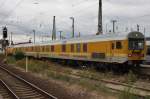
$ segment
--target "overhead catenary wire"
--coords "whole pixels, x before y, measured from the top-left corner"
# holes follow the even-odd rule
[[[79,10],[75,12],[72,13],[75,14],[85,9],[89,8],[90,7],[91,8],[90,6],[93,6],[91,5],[90,4],[87,8],[86,6],[84,9]],[[36,19],[36,15],[35,17],[32,19]],[[57,22],[60,23],[60,22],[61,21]],[[86,1],[88,0],[83,0]],[[67,23],[66,21],[65,23]],[[95,3],[96,3],[96,2],[95,1]],[[79,4],[79,3],[78,2],[78,4]]]
[[[2,8],[7,1],[8,0],[3,0],[0,4],[0,10]]]
[[[24,0],[20,0],[15,6],[12,10],[10,10],[6,16],[6,17],[1,19],[0,23],[2,23],[8,18],[9,18],[16,9]]]
[[[92,5],[90,5],[88,7],[85,7],[80,9],[79,5],[80,6],[85,3],[84,2],[89,0],[83,0],[84,1],[78,2],[76,4],[74,4],[73,9],[76,9],[76,7],[79,7],[79,9],[77,9],[78,11],[74,11],[72,13],[68,13],[68,15],[64,16],[65,18],[68,17],[68,16],[70,14],[70,15],[76,15],[76,17],[78,17],[84,14],[85,12],[88,12],[88,10],[85,10],[85,9],[87,9],[87,8],[90,9],[90,8],[94,7],[93,4]],[[65,19],[62,18],[63,21],[63,24],[68,24],[69,25],[69,23],[65,21]],[[61,23],[62,21],[61,20],[56,23]],[[94,5],[96,4],[97,0]],[[94,17],[96,17],[96,15]],[[91,6],[91,7],[90,7]],[[84,11],[83,10],[84,10]]]

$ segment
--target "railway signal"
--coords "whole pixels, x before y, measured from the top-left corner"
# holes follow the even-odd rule
[[[138,25],[137,23],[137,30],[139,33],[140,28],[139,30],[140,27],[139,23]]]
[[[6,39],[8,35],[7,34],[7,30],[8,32],[6,25],[3,29],[3,39]]]

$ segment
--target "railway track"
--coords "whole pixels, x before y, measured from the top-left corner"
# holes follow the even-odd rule
[[[46,92],[34,85],[27,81],[22,78],[21,78],[13,73],[9,71],[3,67],[0,66],[0,78],[2,79],[0,85],[2,86],[0,86],[2,89],[1,88],[0,93],[4,99],[57,99],[57,98],[50,94]],[[9,97],[11,98],[6,98]]]
[[[115,91],[120,92],[126,91],[124,90],[130,88],[131,88],[131,93],[135,95],[136,96],[140,97],[141,99],[145,99],[146,96],[150,96],[150,89],[144,88],[138,86],[130,85],[123,83],[113,81],[98,79],[92,79],[92,80],[101,82],[102,83],[108,88]],[[19,82],[15,80],[13,80],[17,83],[16,85],[11,82],[8,86],[15,86],[12,88],[16,91],[15,92],[18,96],[19,97],[28,97],[25,99],[56,99],[55,97],[53,98],[43,98],[43,95],[42,97],[41,92],[37,94],[37,92],[31,88]],[[7,82],[9,82],[9,80],[8,81],[6,80],[9,79],[17,79],[13,77],[14,78],[10,77],[12,78],[9,78],[8,74],[9,76],[11,73],[11,77],[12,75],[15,76],[13,75],[17,76],[16,75],[7,70],[3,67],[0,66],[0,73],[3,72],[8,72],[6,73],[5,74],[7,78],[3,78],[3,79],[7,81]],[[75,75],[75,76],[79,76],[80,79],[80,76],[79,75]],[[34,97],[39,97],[37,98],[32,98]],[[19,77],[19,79],[23,79],[21,78]],[[18,79],[18,77],[16,78]],[[30,97],[31,96],[33,97]]]
[[[139,75],[140,78],[150,80],[150,65],[141,65]]]
[[[0,90],[1,98],[0,99],[2,98],[7,99],[19,99],[19,97],[14,93],[13,92],[7,85],[3,80],[0,80]]]
[[[150,96],[150,89],[144,88],[137,86],[127,84],[113,81],[105,80],[99,80],[103,83],[105,83],[105,86],[110,89],[116,91],[121,92],[125,92],[123,91],[128,90],[129,91],[130,89],[130,93],[131,93],[136,96],[140,97],[140,99],[146,99],[144,98]]]
[[[144,98],[150,96],[150,89],[149,88],[145,88],[138,86],[137,86],[133,84],[122,83],[117,81],[108,80],[102,79],[97,79],[85,77],[87,79],[91,79],[93,83],[94,82],[96,82],[94,81],[98,82],[103,85],[107,88],[113,91],[120,92],[124,92],[128,90],[129,92],[130,90],[130,93],[138,97],[140,97],[140,99],[146,99]],[[81,77],[79,75],[75,75],[79,78]]]

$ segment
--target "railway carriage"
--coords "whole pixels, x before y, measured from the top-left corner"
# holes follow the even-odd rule
[[[78,61],[102,63],[115,64],[124,64],[139,65],[144,59],[145,61],[146,47],[145,38],[143,34],[139,32],[131,32],[127,34],[105,34],[94,36],[88,36],[76,38],[60,40],[56,40],[48,42],[42,43],[31,44],[13,45],[8,47],[6,51],[7,51],[8,54],[14,54],[19,51],[24,52],[24,54],[28,56],[32,56],[38,58],[47,58],[67,60],[71,60]]]
[[[146,59],[144,63],[146,64],[150,64],[150,38],[147,38],[146,43],[147,48],[147,52]]]

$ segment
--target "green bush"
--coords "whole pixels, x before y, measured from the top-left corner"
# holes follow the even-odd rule
[[[9,56],[5,59],[7,59],[7,63],[10,64],[15,64],[16,62],[15,58],[11,56]]]
[[[127,77],[128,77],[127,80],[129,84],[131,84],[137,81],[137,76],[131,71],[130,71]]]
[[[124,91],[123,90],[119,96],[119,99],[142,99],[140,98],[139,97],[134,95],[133,93],[132,95],[133,91],[132,88],[125,88]]]
[[[25,56],[23,52],[19,51],[20,52],[16,52],[14,56],[16,60],[20,60],[24,58]]]

